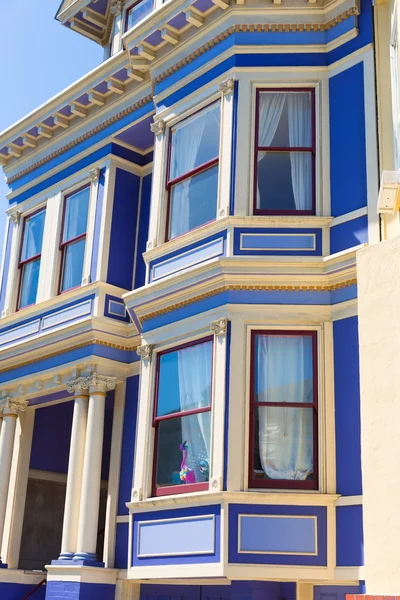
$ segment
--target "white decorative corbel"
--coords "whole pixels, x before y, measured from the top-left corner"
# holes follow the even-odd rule
[[[89,176],[92,183],[94,183],[98,181],[100,174],[100,168],[98,167],[95,168],[90,170],[89,172]]]
[[[142,500],[142,488],[132,488],[131,493],[131,502],[137,502]]]
[[[9,214],[9,215],[10,220],[15,224],[13,225],[18,225],[20,221],[21,216],[21,212],[17,210]]]
[[[162,119],[155,119],[153,123],[150,124],[150,128],[152,133],[153,133],[157,136],[159,135],[163,135],[165,131],[166,125],[165,121]]]
[[[235,81],[232,77],[218,83],[218,88],[222,95],[226,95],[233,92],[234,91],[234,87]]]
[[[150,360],[152,356],[152,352],[154,347],[154,345],[146,344],[141,346],[137,347],[136,352],[142,361],[143,360]]]
[[[124,1],[122,0],[113,0],[110,10],[112,15],[120,15],[123,9]]]
[[[221,318],[212,322],[210,325],[210,330],[217,336],[225,335],[227,331],[228,320],[225,318]]]

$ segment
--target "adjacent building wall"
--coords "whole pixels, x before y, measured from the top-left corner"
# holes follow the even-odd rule
[[[368,594],[393,595],[399,594],[400,568],[398,542],[400,535],[400,515],[399,508],[400,486],[400,376],[399,360],[400,346],[400,236],[361,250],[358,254],[359,315],[362,457],[366,587]]]

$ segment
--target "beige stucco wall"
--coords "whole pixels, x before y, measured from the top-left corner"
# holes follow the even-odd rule
[[[391,239],[359,251],[357,259],[358,277],[360,358],[362,459],[366,588],[367,594],[380,595],[400,595],[400,375],[400,236]]]

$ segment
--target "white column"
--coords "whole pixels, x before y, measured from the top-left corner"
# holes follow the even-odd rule
[[[77,548],[77,541],[79,518],[79,511],[81,494],[87,422],[88,408],[88,391],[84,392],[77,381],[67,384],[68,391],[75,391],[75,398],[72,427],[71,436],[67,482],[61,551],[59,558],[61,560],[72,560]]]
[[[88,561],[97,562],[96,552],[99,509],[101,477],[101,470],[103,443],[105,398],[107,391],[115,388],[116,379],[112,377],[105,377],[95,373],[89,377],[83,378],[89,385],[90,396],[89,401],[83,471],[78,533],[77,550],[74,557],[75,561]]]
[[[6,398],[0,401],[0,405],[3,409],[3,422],[0,437],[0,548],[2,543],[6,513],[9,484],[11,469],[14,443],[16,426],[16,421],[18,418],[18,412],[27,410],[27,402],[17,400],[10,398]]]

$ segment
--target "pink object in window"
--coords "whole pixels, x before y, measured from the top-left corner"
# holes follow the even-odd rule
[[[192,469],[189,468],[186,462],[188,454],[188,447],[186,441],[180,445],[180,449],[183,453],[183,458],[181,464],[180,479],[184,482],[189,484],[191,483],[195,483],[195,475]]]

